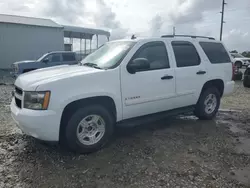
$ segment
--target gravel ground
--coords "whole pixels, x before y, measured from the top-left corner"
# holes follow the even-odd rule
[[[57,145],[49,146],[22,134],[16,127],[10,116],[9,106],[11,93],[13,85],[0,85],[0,186],[5,188],[12,187],[82,187],[123,188],[132,187],[136,188],[140,187],[145,188],[149,187],[194,188],[206,187],[210,188],[221,187],[250,187],[250,129],[249,125],[250,89],[243,88],[241,82],[237,82],[235,91],[233,95],[222,100],[222,108],[237,109],[233,112],[221,111],[214,121],[201,121],[192,116],[181,116],[167,119],[150,124],[129,128],[118,128],[112,142],[99,152],[87,155],[79,155],[65,151]],[[11,79],[6,81],[11,84]]]

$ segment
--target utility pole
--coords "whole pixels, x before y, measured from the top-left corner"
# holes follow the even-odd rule
[[[175,35],[175,27],[173,27],[173,35]]]
[[[221,14],[221,22],[220,35],[220,42],[222,40],[223,28],[223,24],[225,23],[224,20],[224,13],[225,3],[226,5],[225,0],[222,0],[222,11],[220,12]]]

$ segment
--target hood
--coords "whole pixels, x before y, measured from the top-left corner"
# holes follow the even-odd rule
[[[34,91],[39,85],[48,83],[63,79],[81,75],[93,73],[103,71],[103,70],[93,68],[84,66],[74,65],[64,65],[60,66],[57,66],[48,68],[40,69],[26,73],[23,74],[18,77],[15,83],[15,85],[27,91],[28,90]]]
[[[20,61],[13,63],[14,65],[26,63],[33,63],[37,61],[35,60],[27,60],[23,61]]]

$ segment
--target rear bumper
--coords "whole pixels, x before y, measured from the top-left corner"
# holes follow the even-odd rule
[[[234,81],[230,81],[225,83],[223,96],[227,96],[231,94],[232,92],[233,94],[235,82]]]

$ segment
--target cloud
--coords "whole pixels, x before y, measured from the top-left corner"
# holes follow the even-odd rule
[[[39,9],[41,9],[43,8],[43,4],[39,6],[36,6],[39,4],[37,3],[42,4],[38,1],[40,0],[25,0],[20,3],[20,0],[1,0],[0,3],[0,9],[2,14],[8,14],[21,15],[19,14],[26,16],[33,16],[35,17],[39,15]]]
[[[0,9],[2,14],[11,14],[36,17],[43,17],[52,19],[61,24],[101,28],[111,31],[111,39],[115,39],[127,37],[135,33],[138,36],[159,36],[163,34],[172,34],[172,27],[175,26],[177,34],[186,34],[209,35],[219,38],[220,20],[221,0],[174,0],[170,1],[162,0],[138,0],[134,1],[130,0],[123,1],[111,0],[21,0],[0,0]],[[248,48],[249,41],[246,36],[250,38],[248,33],[249,29],[247,19],[249,19],[249,0],[241,0],[241,4],[234,0],[225,0],[228,4],[226,5],[224,35],[223,39],[230,48]],[[240,27],[240,32],[235,29]]]
[[[150,35],[154,36],[158,36],[160,35],[163,23],[164,22],[162,16],[161,16],[157,14],[157,15],[153,17],[153,18],[150,22]]]
[[[249,35],[250,35],[248,31],[246,31],[239,29],[233,29],[224,35],[224,40],[226,45],[229,49],[230,50],[235,50],[242,52],[248,50],[250,50],[250,48],[245,48],[248,47],[250,42],[250,38]]]
[[[173,22],[173,23],[178,24],[182,24],[198,22],[203,20],[203,12],[211,10],[218,9],[218,11],[220,6],[221,8],[221,1],[215,0],[177,0],[175,5],[176,9],[173,9],[168,15]]]
[[[126,37],[128,34],[128,29],[122,27],[121,23],[116,19],[116,15],[112,10],[104,1],[105,0],[96,0],[96,2],[97,10],[98,10],[94,16],[94,21],[97,26],[100,27],[108,29],[111,31],[111,39],[117,39]]]
[[[210,29],[213,31],[208,31],[208,29],[202,29],[212,24],[215,29],[214,23],[220,24],[219,23],[221,5],[221,1],[215,0],[177,0],[173,2],[171,9],[165,13],[159,14],[153,17],[150,23],[150,29],[149,33],[152,35],[172,34],[173,27],[176,27],[176,34],[205,35],[213,35],[214,29]],[[218,19],[212,23],[206,24],[207,20],[205,20],[208,11],[210,15],[214,13],[214,14],[218,15]],[[233,0],[227,0],[230,4]]]
[[[46,7],[43,11],[43,15],[47,17],[52,17],[64,23],[65,24],[75,24],[80,17],[84,17],[85,16],[84,11],[85,13],[84,8],[85,8],[83,0],[49,0],[47,3],[47,9]]]
[[[86,27],[94,27],[101,28],[112,31],[111,39],[124,38],[127,34],[128,30],[125,28],[123,28],[120,22],[116,20],[116,14],[112,10],[110,6],[103,0],[96,0],[94,3],[93,0],[48,0],[46,9],[44,9],[43,14],[45,17],[49,17],[53,18],[58,22],[62,24],[76,25]],[[92,9],[88,6],[92,3]],[[89,7],[92,10],[88,10]],[[97,10],[93,10],[93,8],[96,9]]]

